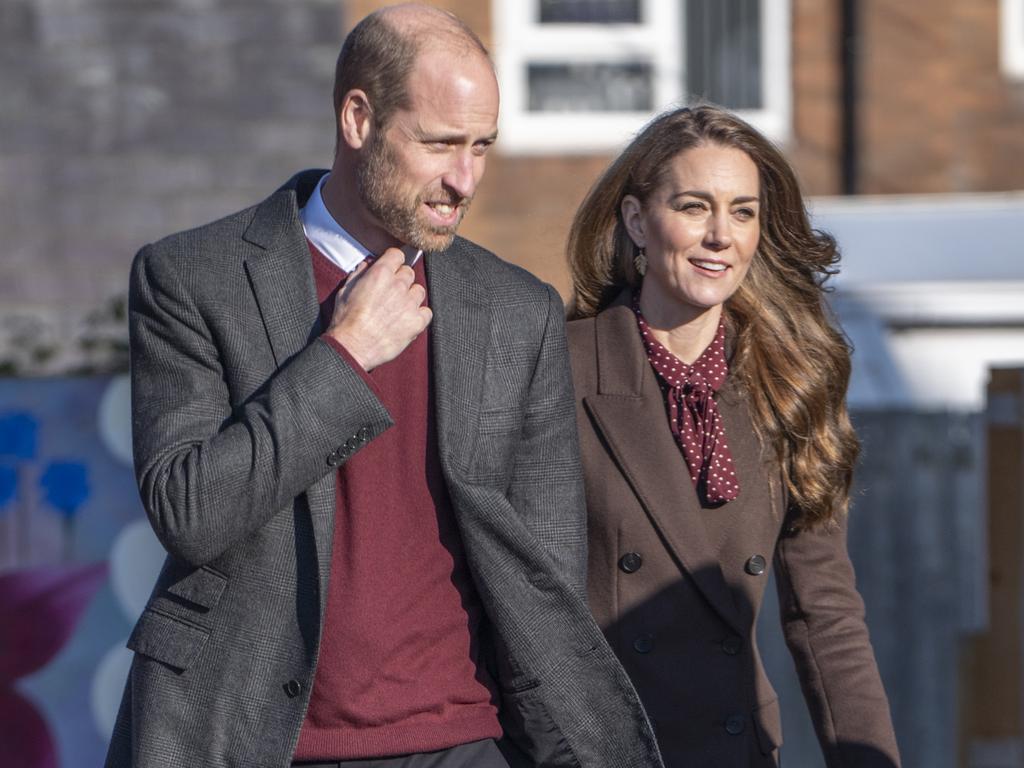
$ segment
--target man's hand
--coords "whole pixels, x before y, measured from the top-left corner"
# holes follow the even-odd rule
[[[414,269],[404,264],[404,254],[396,248],[388,248],[368,269],[364,262],[355,269],[337,296],[332,318],[326,333],[343,345],[348,352],[367,371],[394,359],[425,329],[432,319],[432,311],[423,305],[426,290],[415,282]]]

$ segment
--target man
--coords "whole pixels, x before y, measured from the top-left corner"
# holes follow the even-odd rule
[[[286,766],[297,763],[355,766],[660,766],[643,708],[586,609],[583,499],[560,302],[552,289],[454,234],[483,174],[486,152],[495,139],[498,99],[493,69],[479,40],[453,16],[421,6],[396,6],[370,15],[348,36],[339,58],[335,90],[338,147],[332,170],[301,173],[257,207],[147,247],[136,257],[130,285],[135,462],[143,503],[169,558],[129,644],[136,654],[107,760],[108,766]]]

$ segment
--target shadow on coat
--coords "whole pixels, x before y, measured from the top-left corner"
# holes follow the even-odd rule
[[[790,753],[783,745],[781,705],[762,665],[759,652],[753,646],[751,628],[757,625],[756,608],[735,590],[730,590],[736,615],[724,618],[703,596],[695,583],[722,579],[718,573],[698,572],[662,586],[651,597],[622,611],[603,631],[636,687],[654,727],[667,768],[695,766],[776,768],[780,766],[807,768],[822,765],[862,768],[896,768],[899,764],[892,756],[888,707],[872,699],[877,689],[857,694],[857,676],[875,674],[873,668],[848,677],[851,684],[837,687],[848,694],[840,701],[829,702],[816,686],[814,672],[806,676],[812,694],[811,710],[819,713],[815,727],[839,714],[843,731],[855,730],[863,740],[831,742],[824,757],[821,746]],[[642,567],[631,574],[619,573],[623,580],[642,573]],[[787,702],[789,709],[809,706],[801,702]],[[806,651],[798,649],[794,658],[806,657]],[[778,616],[765,616],[778,625]],[[767,571],[759,577],[768,580]]]

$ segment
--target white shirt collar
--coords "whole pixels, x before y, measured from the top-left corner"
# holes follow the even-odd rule
[[[350,272],[371,253],[361,244],[338,223],[327,209],[321,193],[321,189],[329,174],[323,176],[299,214],[306,237],[330,261],[346,272]]]

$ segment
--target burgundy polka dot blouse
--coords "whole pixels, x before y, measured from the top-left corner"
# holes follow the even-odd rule
[[[739,492],[739,483],[714,395],[725,382],[728,372],[725,350],[725,326],[720,323],[714,340],[691,365],[679,360],[653,336],[640,310],[638,293],[634,293],[632,305],[649,361],[656,374],[666,400],[671,431],[681,449],[695,487],[703,499],[710,504],[724,503],[736,498]]]

